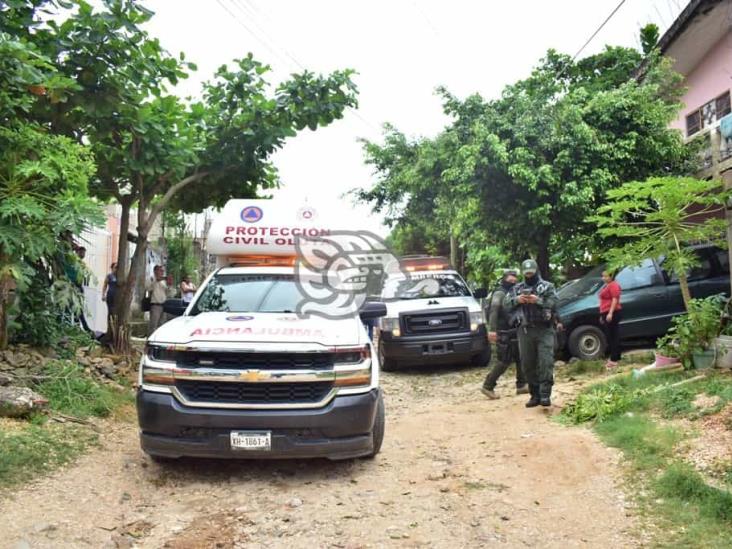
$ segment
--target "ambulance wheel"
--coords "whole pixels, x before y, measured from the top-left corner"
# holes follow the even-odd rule
[[[376,415],[372,432],[373,448],[371,453],[366,456],[368,458],[374,458],[379,452],[383,442],[385,431],[385,408],[382,394],[380,391],[378,399]]]
[[[386,371],[394,371],[396,368],[395,362],[391,359],[387,358],[385,355],[383,343],[382,341],[379,341],[378,351],[379,361],[381,368],[381,370]]]

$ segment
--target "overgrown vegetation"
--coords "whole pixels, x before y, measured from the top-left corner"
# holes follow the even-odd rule
[[[678,455],[679,441],[692,439],[695,434],[667,420],[682,418],[692,420],[718,412],[732,401],[732,375],[714,372],[698,380],[692,380],[696,373],[678,372],[662,374],[648,374],[637,379],[630,375],[617,376],[610,380],[590,386],[562,411],[561,419],[574,424],[591,422],[593,429],[605,443],[622,451],[633,473],[630,480],[644,496],[638,496],[643,509],[652,516],[658,527],[659,542],[665,546],[728,547],[732,534],[732,492],[709,485],[703,476]],[[700,394],[716,398],[715,403],[707,408],[698,408],[694,403]],[[724,478],[725,470],[718,474]]]
[[[48,412],[35,414],[26,420],[0,419],[0,488],[22,482],[72,461],[97,441],[98,435],[90,422],[97,418],[106,418],[132,405],[133,397],[130,391],[115,384],[104,384],[91,377],[74,359],[76,350],[81,347],[88,347],[91,343],[89,336],[77,330],[64,334],[55,350],[61,359],[48,362],[32,388],[48,399]]]
[[[80,418],[97,417],[108,417],[118,406],[131,401],[131,396],[109,386],[100,384],[84,374],[83,367],[71,361],[55,361],[48,364],[45,379],[38,387],[38,391],[48,399],[50,410]]]
[[[0,488],[16,484],[45,473],[72,461],[87,448],[96,442],[98,435],[84,426],[64,424],[33,424],[22,426],[7,427],[0,422]]]

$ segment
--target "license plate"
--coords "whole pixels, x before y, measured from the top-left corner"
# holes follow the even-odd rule
[[[446,354],[448,351],[445,344],[437,344],[435,345],[430,345],[428,349],[428,354]]]
[[[232,431],[230,434],[231,449],[244,450],[269,451],[271,450],[271,432],[267,431],[258,432],[246,431]]]

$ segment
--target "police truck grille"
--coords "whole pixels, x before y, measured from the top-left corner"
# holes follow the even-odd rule
[[[405,334],[416,335],[455,332],[465,331],[469,330],[467,309],[459,309],[457,310],[442,310],[431,312],[410,313],[402,315],[402,326]]]
[[[177,380],[176,387],[183,397],[190,402],[197,403],[254,405],[265,404],[296,404],[317,403],[323,400],[331,390],[332,382],[290,383],[236,383],[201,381]]]
[[[195,351],[178,351],[176,361],[179,366],[191,368],[200,367],[210,368],[233,369],[287,370],[292,369],[327,370],[333,367],[334,358],[332,354],[324,352],[302,353],[269,353],[235,352]]]

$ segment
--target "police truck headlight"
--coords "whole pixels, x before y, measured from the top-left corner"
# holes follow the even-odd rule
[[[470,323],[471,331],[477,331],[481,325],[485,323],[482,311],[477,311],[473,312],[470,312]]]
[[[380,330],[391,333],[393,337],[400,337],[401,334],[399,324],[399,319],[391,317],[383,317],[380,319],[379,326]]]

